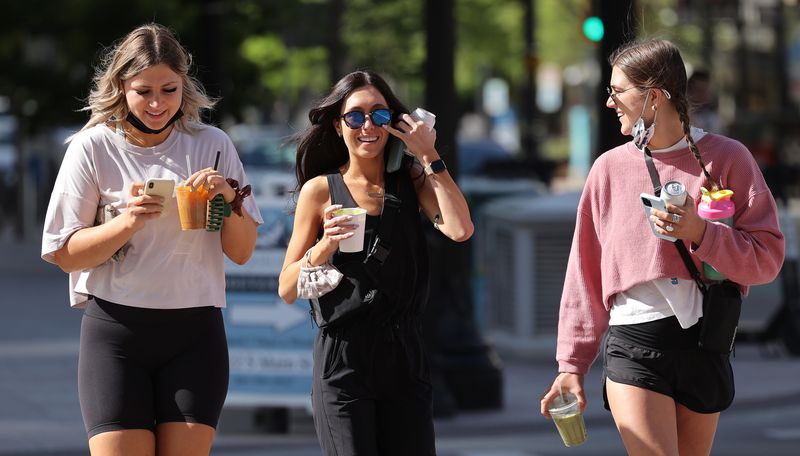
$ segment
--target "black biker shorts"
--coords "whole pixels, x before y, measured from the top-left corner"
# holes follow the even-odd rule
[[[735,392],[733,371],[727,354],[712,353],[701,349],[697,346],[700,323],[683,330],[674,316],[652,322],[630,325],[611,326],[606,339],[604,358],[603,395],[605,408],[610,410],[605,389],[605,378],[615,382],[639,387],[672,397],[677,402],[698,413],[715,413],[727,409],[733,401]]]
[[[148,309],[119,305],[95,298],[89,302],[82,318],[78,378],[80,405],[88,437],[107,431],[131,429],[155,430],[156,425],[167,422],[194,422],[216,427],[227,392],[229,367],[227,344],[221,309],[213,307],[174,309]]]

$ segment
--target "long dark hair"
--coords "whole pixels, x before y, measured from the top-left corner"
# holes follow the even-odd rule
[[[373,86],[383,95],[393,113],[393,120],[403,113],[408,113],[407,108],[400,102],[384,79],[374,72],[368,71],[356,71],[346,75],[336,83],[329,94],[322,99],[310,110],[308,116],[312,126],[294,138],[297,144],[296,163],[297,189],[299,190],[308,180],[340,167],[349,160],[348,150],[343,140],[338,135],[334,127],[334,121],[339,118],[342,105],[347,97],[356,90],[368,86]]]
[[[643,90],[652,89],[665,89],[671,96],[669,101],[674,105],[682,123],[683,133],[693,155],[700,165],[712,191],[719,190],[720,186],[708,173],[700,152],[690,132],[690,125],[689,102],[687,92],[687,78],[685,66],[679,50],[674,44],[668,41],[659,39],[651,39],[642,41],[634,41],[624,45],[613,52],[609,58],[609,62],[612,67],[617,66],[635,86]]]

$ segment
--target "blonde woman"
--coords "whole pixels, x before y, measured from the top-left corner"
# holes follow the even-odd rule
[[[166,27],[149,23],[132,31],[108,51],[97,71],[87,107],[91,117],[81,131],[72,136],[50,200],[43,233],[42,257],[70,274],[70,305],[84,309],[81,332],[79,366],[79,397],[92,455],[208,455],[228,386],[228,350],[220,309],[225,306],[224,255],[239,265],[249,260],[255,246],[257,225],[263,222],[254,200],[248,196],[247,178],[231,141],[221,130],[201,123],[200,112],[215,105],[189,73],[191,57]],[[181,231],[174,198],[144,195],[143,184],[147,178],[164,178],[208,189],[209,198],[221,194],[232,210],[219,232]],[[101,224],[95,224],[97,215],[116,216]]]

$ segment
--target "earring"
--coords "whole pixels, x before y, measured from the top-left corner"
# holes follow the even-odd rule
[[[652,110],[655,111],[657,110],[657,106],[656,105],[652,105]]]

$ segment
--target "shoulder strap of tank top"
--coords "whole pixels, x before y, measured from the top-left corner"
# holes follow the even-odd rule
[[[337,171],[326,175],[328,183],[330,198],[331,196],[331,204],[340,204],[344,207],[355,207],[356,204],[345,184],[342,175]]]

